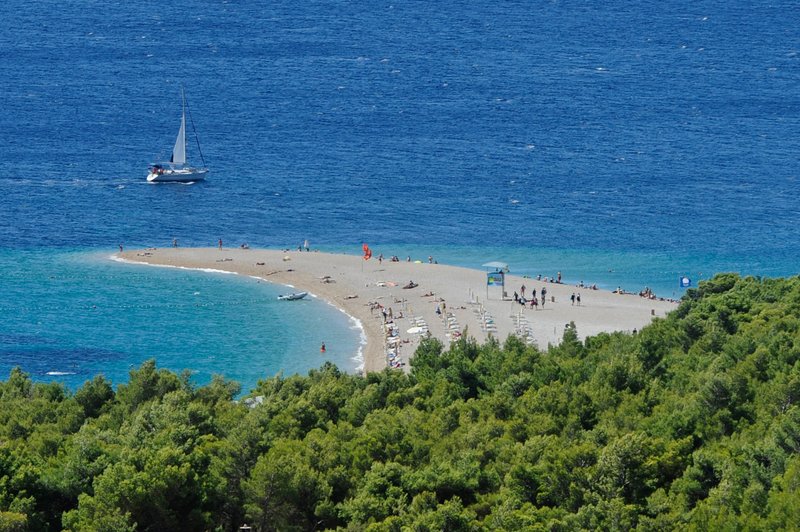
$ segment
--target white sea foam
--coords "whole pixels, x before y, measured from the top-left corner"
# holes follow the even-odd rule
[[[359,344],[357,352],[351,359],[356,363],[356,370],[359,372],[363,372],[364,368],[364,350],[367,344],[367,338],[365,330],[361,321],[353,316],[348,315],[352,324],[351,329],[358,330],[359,332]]]
[[[235,272],[210,268],[196,268],[163,264],[155,264],[144,262],[125,259],[120,257],[113,253],[109,258],[109,259],[117,262],[163,268],[169,268],[192,271],[199,271],[209,273],[216,273],[234,275],[239,275]]]
[[[330,301],[323,299],[321,300],[326,303],[346,316],[353,325],[349,328],[359,331],[359,345],[354,356],[349,359],[353,360],[356,364],[356,372],[362,372],[364,368],[364,357],[363,352],[367,342],[366,332],[361,321],[354,316],[348,313],[342,308]],[[313,297],[317,297],[316,295],[309,293]]]

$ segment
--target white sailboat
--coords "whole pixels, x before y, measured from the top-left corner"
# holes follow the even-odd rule
[[[202,167],[193,167],[187,164],[186,153],[186,113],[187,105],[183,87],[181,91],[182,99],[182,112],[180,128],[173,149],[170,161],[162,163],[154,163],[149,167],[148,182],[193,182],[205,179],[208,172],[202,153],[191,116],[191,111],[189,115],[199,154],[203,163]]]

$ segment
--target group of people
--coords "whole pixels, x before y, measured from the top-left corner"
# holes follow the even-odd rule
[[[525,294],[527,287],[523,284],[520,289],[521,294],[514,292],[514,301],[522,305],[523,307],[529,304],[530,308],[538,310],[539,304],[539,300],[537,297],[537,292],[535,287],[530,295],[530,298],[526,298]],[[540,292],[541,298],[541,305],[543,309],[546,302],[547,289],[543,286]]]
[[[537,275],[537,280],[540,281],[547,283],[548,282],[560,284],[562,283],[562,275],[560,271],[558,271],[556,276],[552,277],[548,277],[546,276],[544,277],[540,274]]]
[[[653,300],[657,299],[657,297],[649,287],[645,287],[642,291],[639,292],[639,296],[644,298]]]
[[[372,301],[367,304],[369,305],[371,314],[374,314],[375,310],[379,310],[382,316],[384,324],[391,323],[395,318],[399,319],[403,318],[403,314],[401,310],[398,315],[395,316],[391,307],[385,307],[378,302]]]
[[[398,256],[394,255],[390,257],[390,261],[393,262],[400,262],[400,260]],[[383,262],[384,257],[382,253],[378,255],[378,260],[379,264]],[[407,262],[410,262],[410,256],[406,258]]]
[[[542,282],[549,283],[563,284],[560,270],[555,276],[551,277],[543,276],[539,273],[536,277],[537,280]],[[581,281],[575,286],[582,288],[593,290],[599,290],[596,284],[589,285],[584,283],[585,282]]]
[[[523,306],[530,305],[530,308],[538,310],[539,302],[540,301],[537,297],[537,292],[535,288],[530,295],[530,298],[526,298],[526,286],[523,284],[520,289],[520,293],[515,291],[513,295],[515,301]],[[581,294],[573,292],[570,297],[571,304],[581,306]],[[547,287],[542,287],[540,292],[541,298],[541,305],[544,309],[547,293]]]
[[[677,300],[673,298],[669,298],[659,297],[653,292],[651,288],[646,287],[638,293],[639,296],[646,299],[664,301],[677,302]],[[616,290],[613,291],[613,293],[618,294],[634,294],[634,292],[629,292],[621,288],[619,285]]]

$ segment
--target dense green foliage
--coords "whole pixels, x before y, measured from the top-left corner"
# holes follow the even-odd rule
[[[604,333],[580,343],[573,328],[567,328],[561,344],[543,353],[514,338],[481,346],[463,339],[446,350],[436,341],[425,341],[417,351],[410,374],[390,370],[364,377],[345,375],[329,364],[304,376],[263,380],[253,394],[264,396],[263,404],[251,408],[234,400],[239,386],[219,378],[200,388],[150,362],[131,372],[129,383],[115,390],[98,376],[72,395],[56,384],[34,384],[18,369],[0,387],[0,530],[235,530],[246,521],[256,530],[474,530],[675,529],[772,530],[800,528],[800,279],[768,280],[721,275],[688,292],[677,310],[634,335]]]

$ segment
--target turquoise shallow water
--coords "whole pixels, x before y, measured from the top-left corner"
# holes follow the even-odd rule
[[[0,366],[6,374],[13,366],[20,366],[36,380],[62,382],[74,389],[96,374],[103,374],[115,383],[125,382],[130,369],[153,357],[160,366],[179,372],[188,369],[197,384],[207,383],[215,373],[240,382],[245,393],[261,379],[279,373],[303,373],[329,360],[350,373],[362,368],[363,333],[356,321],[316,297],[294,302],[280,302],[275,298],[288,290],[283,286],[231,274],[129,264],[111,260],[112,251],[73,251],[37,249],[0,251],[0,268],[4,273],[0,287]],[[597,283],[601,288],[635,290],[648,286],[664,297],[680,297],[684,290],[677,285],[679,275],[690,275],[695,284],[710,275],[710,271],[746,271],[749,267],[768,275],[787,275],[785,263],[766,260],[759,264],[736,262],[736,257],[659,255],[655,253],[544,249],[528,250],[506,247],[379,244],[372,245],[374,253],[426,260],[430,254],[439,262],[480,269],[483,263],[495,260],[506,262],[514,275],[553,276],[560,271],[566,283]],[[324,251],[353,253],[352,246],[328,246]],[[323,340],[328,350],[323,357],[318,350]],[[676,264],[687,265],[685,271],[670,266]]]
[[[128,367],[154,355],[163,366],[195,370],[199,382],[220,371],[249,383],[279,370],[300,371],[319,365],[318,343],[323,335],[346,369],[359,343],[347,320],[314,300],[295,309],[273,308],[271,289],[250,281],[211,274],[141,270],[104,261],[121,241],[127,248],[169,245],[175,237],[186,247],[247,242],[254,247],[295,247],[307,238],[315,248],[356,254],[367,241],[376,253],[407,255],[470,267],[494,260],[507,261],[513,273],[551,276],[561,271],[565,280],[636,291],[648,286],[665,297],[681,296],[677,277],[687,274],[695,283],[721,270],[768,276],[796,275],[800,269],[800,210],[797,199],[800,144],[800,12],[790,0],[770,2],[562,2],[376,3],[353,0],[327,2],[175,0],[117,3],[8,0],[0,26],[0,234],[1,377],[18,363],[40,378],[78,382],[101,370],[123,381]],[[173,145],[179,122],[180,86],[184,86],[210,171],[208,182],[189,186],[146,185],[146,166]]]
[[[31,251],[0,254],[0,267],[5,274],[0,289],[0,311],[4,317],[0,331],[0,364],[4,369],[19,365],[37,380],[57,380],[75,388],[96,374],[103,374],[115,383],[125,382],[129,369],[150,358],[156,358],[158,365],[175,371],[190,370],[196,383],[207,383],[215,373],[242,383],[245,392],[254,386],[258,379],[278,373],[303,373],[329,359],[346,371],[356,371],[360,365],[361,335],[356,323],[331,305],[314,298],[293,302],[279,302],[276,295],[287,292],[285,287],[235,275],[125,264],[109,260],[110,253]],[[318,348],[324,340],[328,349],[323,357]]]

